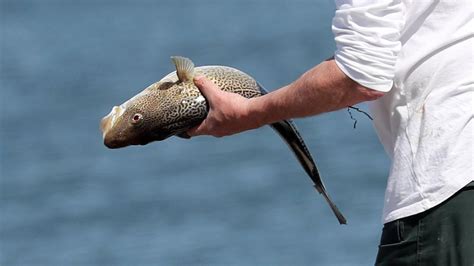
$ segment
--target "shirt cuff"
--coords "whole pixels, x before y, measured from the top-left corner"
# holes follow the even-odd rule
[[[389,91],[392,87],[398,55],[401,49],[400,37],[404,19],[404,7],[400,0],[396,1],[381,1],[358,4],[358,0],[340,1],[345,3],[339,3],[338,8],[333,19],[332,30],[335,36],[335,40],[337,49],[334,56],[336,64],[350,78],[361,85],[374,90],[385,92]]]

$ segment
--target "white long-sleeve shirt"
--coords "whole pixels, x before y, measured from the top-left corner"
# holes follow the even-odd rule
[[[337,47],[335,61],[342,71],[358,83],[372,89],[387,92],[382,98],[371,103],[375,126],[380,139],[392,162],[387,184],[382,222],[385,223],[422,212],[446,200],[474,179],[473,166],[473,155],[474,61],[474,21],[474,2],[470,0],[377,0],[336,0],[337,9],[333,21],[333,30]]]

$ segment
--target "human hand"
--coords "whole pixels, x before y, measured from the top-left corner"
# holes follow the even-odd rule
[[[249,108],[250,100],[238,94],[223,91],[215,84],[210,80],[203,76],[199,76],[194,79],[194,83],[199,89],[206,99],[209,106],[209,111],[205,120],[198,126],[189,130],[187,133],[190,136],[205,135],[209,135],[217,137],[222,137],[238,133],[247,130],[257,128],[258,124],[256,120],[251,118],[249,112]]]

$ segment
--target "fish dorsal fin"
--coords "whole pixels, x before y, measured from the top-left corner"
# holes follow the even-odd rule
[[[183,57],[179,56],[172,56],[171,59],[174,64],[176,68],[176,72],[180,82],[192,81],[194,77],[194,63],[188,58]]]

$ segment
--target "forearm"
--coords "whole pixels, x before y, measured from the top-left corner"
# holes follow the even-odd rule
[[[282,88],[261,97],[251,99],[248,106],[248,112],[249,116],[257,120],[258,126],[268,124],[285,119],[309,116],[336,110],[365,101],[375,100],[384,94],[384,93],[365,88],[353,81],[349,78],[341,71],[333,60],[329,60],[323,62],[305,73],[298,79],[292,83]]]
[[[189,136],[204,135],[212,135],[218,137],[225,136],[252,129],[286,119],[314,115],[339,109],[364,101],[373,100],[383,95],[383,93],[363,87],[350,79],[341,71],[333,60],[324,62],[313,68],[289,85],[263,96],[249,99],[234,93],[222,91],[211,81],[203,77],[196,77],[194,82],[209,102],[209,112],[206,119],[197,127],[188,131]]]

